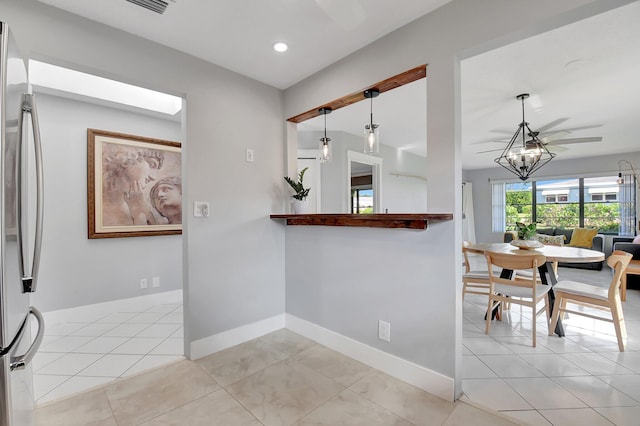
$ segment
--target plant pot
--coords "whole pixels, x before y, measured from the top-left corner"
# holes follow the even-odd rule
[[[292,199],[292,208],[293,214],[308,214],[309,212],[309,204],[308,200],[304,200]]]

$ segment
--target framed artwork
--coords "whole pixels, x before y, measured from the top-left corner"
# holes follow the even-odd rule
[[[87,129],[88,153],[87,169],[88,207],[88,239],[131,237],[182,234],[182,205],[181,144],[176,142],[93,129]]]

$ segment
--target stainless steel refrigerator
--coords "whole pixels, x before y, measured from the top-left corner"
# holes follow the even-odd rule
[[[36,290],[42,231],[43,195],[43,181],[39,131],[33,95],[29,94],[29,88],[26,62],[20,54],[7,25],[0,21],[0,230],[0,356],[0,426],[29,426],[34,424],[34,399],[31,361],[41,343],[44,332],[44,321],[39,311],[30,305],[30,294]]]

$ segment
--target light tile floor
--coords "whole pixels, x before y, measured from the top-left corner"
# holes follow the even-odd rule
[[[131,302],[123,301],[121,305],[110,305],[111,312],[79,308],[73,310],[72,321],[50,321],[45,313],[45,336],[40,349],[33,360],[35,398],[38,404],[58,399],[163,364],[183,359],[183,318],[180,292],[176,292],[175,300],[159,302],[137,302],[132,306]]]
[[[538,320],[537,348],[531,346],[531,314],[513,305],[503,322],[493,321],[489,336],[484,334],[484,314],[488,300],[484,296],[466,295],[464,306],[463,343],[464,347],[463,368],[463,397],[532,425],[638,425],[640,416],[640,290],[629,290],[623,308],[628,334],[626,352],[619,353],[613,324],[573,315],[564,320],[566,336],[562,338],[555,336],[547,336],[547,328],[543,315]],[[559,267],[560,278],[592,283],[607,287],[611,279],[611,272],[607,267],[602,271],[591,271]]]
[[[47,339],[43,350],[36,357],[35,375],[39,425],[116,424],[270,425],[371,424],[504,424],[509,421],[477,409],[485,406],[525,425],[637,425],[640,417],[640,290],[631,290],[623,306],[629,335],[626,352],[619,353],[612,325],[573,315],[564,321],[567,337],[547,336],[544,318],[538,320],[538,347],[531,347],[531,316],[514,306],[502,322],[493,322],[490,335],[484,335],[483,315],[487,298],[471,295],[464,300],[464,319],[463,396],[459,402],[452,404],[427,394],[291,332],[282,330],[212,355],[196,362],[186,360],[144,374],[139,371],[181,358],[171,339],[181,339],[181,306],[145,307],[133,313],[130,309],[84,323],[61,324]],[[560,278],[608,285],[611,276],[608,270],[599,272],[560,268]],[[57,402],[46,403],[90,387],[88,392]],[[170,329],[151,325],[170,324],[179,326],[170,334]],[[189,385],[180,381],[187,376]],[[99,348],[110,351],[97,353]]]
[[[183,360],[164,367],[117,380],[104,386],[58,402],[46,404],[36,409],[37,426],[136,425],[181,425],[200,426],[267,425],[271,426],[350,425],[454,425],[503,426],[515,424],[503,416],[461,401],[453,403],[438,398],[287,330],[283,329],[195,361]]]

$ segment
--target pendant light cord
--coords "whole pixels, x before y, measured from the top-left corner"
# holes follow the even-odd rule
[[[373,131],[373,116],[372,109],[373,99],[373,95],[370,99],[370,121],[371,131]]]
[[[526,123],[525,119],[524,102],[524,97],[521,98],[522,110],[522,121],[521,125],[522,131],[522,138],[523,148],[527,149],[526,148],[526,138],[525,131]]]
[[[327,118],[326,115],[327,115],[325,111],[324,116],[324,142],[326,145],[327,141],[327,127],[326,122]]]

